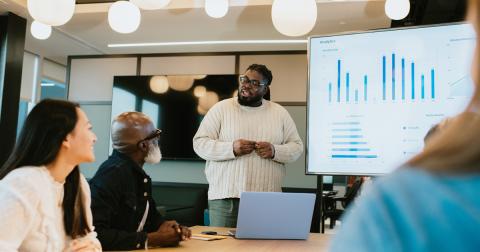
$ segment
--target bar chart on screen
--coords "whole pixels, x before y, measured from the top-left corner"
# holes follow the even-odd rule
[[[470,72],[470,67],[475,41],[475,35],[470,25],[464,24],[452,24],[448,25],[394,30],[386,30],[311,38],[309,45],[308,130],[308,149],[307,164],[309,173],[320,174],[385,174],[396,168],[421,150],[424,146],[423,137],[430,127],[445,118],[455,115],[463,110],[471,97],[473,88]]]
[[[402,101],[419,99],[423,100],[428,99],[434,100],[436,92],[435,87],[435,69],[431,68],[425,73],[420,73],[416,77],[415,70],[415,62],[412,60],[406,64],[406,58],[397,59],[395,53],[391,53],[391,80],[387,80],[387,63],[386,56],[382,56],[381,62],[382,81],[382,85],[378,87],[377,93],[381,95],[381,100],[385,101],[388,99],[393,101],[398,100]],[[334,90],[332,86],[332,82],[328,82],[328,97],[329,103],[334,102],[347,102],[345,103],[353,102],[355,103],[368,101],[368,74],[360,74],[363,79],[363,83],[351,83],[350,79],[351,73],[346,69],[344,81],[342,81],[342,62],[339,58],[337,61],[337,83]],[[415,85],[419,85],[420,90],[419,94],[415,95]],[[395,65],[398,59],[401,67],[398,70]],[[387,84],[392,92],[387,94]],[[363,95],[359,101],[359,90]],[[397,71],[401,78],[396,80]],[[421,79],[416,84],[415,81],[419,77]],[[332,97],[336,97],[336,101],[332,101]],[[407,71],[409,71],[409,76],[405,76]],[[345,94],[343,98],[341,89]],[[468,76],[463,76],[463,80]],[[408,91],[406,85],[410,87]],[[400,89],[398,93],[396,89]],[[376,99],[380,100],[380,97]]]

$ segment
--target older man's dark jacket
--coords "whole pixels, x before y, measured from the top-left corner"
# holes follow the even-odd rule
[[[151,195],[152,190],[151,183],[151,179],[140,166],[127,156],[115,150],[112,154],[100,167],[90,182],[92,202],[91,206],[93,217],[93,223],[99,239],[104,250],[132,250],[144,247],[148,232],[156,231],[164,220],[160,215],[156,209],[156,205]],[[146,208],[147,200],[149,201],[149,210],[147,220],[142,232],[137,232],[137,229],[142,219]]]

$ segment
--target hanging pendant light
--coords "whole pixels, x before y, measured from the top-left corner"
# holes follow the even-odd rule
[[[409,0],[387,0],[385,3],[385,12],[388,17],[393,20],[401,20],[403,19],[409,14],[410,10],[410,4]]]
[[[130,0],[130,2],[131,2],[141,9],[146,10],[157,10],[162,8],[166,6],[170,3],[171,0]]]
[[[167,92],[169,88],[169,84],[168,80],[166,76],[154,76],[150,79],[149,86],[150,84],[150,88],[154,93],[161,94],[165,93]]]
[[[308,33],[312,30],[315,25],[317,17],[317,6],[315,0],[274,0],[271,13],[273,25],[279,32],[287,36],[300,36],[304,35]]]
[[[49,38],[52,32],[52,27],[49,25],[44,24],[35,20],[31,23],[30,31],[33,37],[40,40],[44,40]]]
[[[227,13],[229,8],[229,4],[228,0],[205,0],[205,10],[208,16],[209,16],[213,18],[220,18],[224,17]]]
[[[72,17],[74,13],[75,7],[75,0],[28,0],[27,5],[28,11],[35,21],[36,20],[46,25],[55,26],[59,26],[64,24],[68,22]]]
[[[108,14],[108,21],[111,28],[115,31],[119,33],[131,33],[138,29],[141,20],[141,16],[140,11],[138,7],[132,3],[127,1],[117,1],[111,5]]]

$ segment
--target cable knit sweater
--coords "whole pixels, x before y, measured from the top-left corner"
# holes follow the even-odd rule
[[[55,181],[48,171],[46,167],[23,167],[14,170],[0,181],[0,251],[4,252],[15,251],[68,251],[71,239],[65,232],[63,218],[63,184]],[[87,223],[93,231],[92,220],[92,215],[90,209],[90,192],[88,184],[84,177],[80,178],[84,202],[87,210]],[[96,232],[91,232],[86,236],[78,239],[90,239],[97,247],[96,251],[101,251],[101,246],[96,237]]]
[[[245,191],[259,191],[263,192],[274,191],[281,191],[282,181],[285,174],[284,163],[294,162],[303,152],[303,144],[299,136],[294,122],[287,111],[281,105],[263,99],[261,106],[257,107],[241,106],[236,97],[221,101],[213,106],[205,116],[193,140],[193,146],[196,153],[207,161],[205,171],[209,185],[208,200],[231,198],[239,198],[241,193]],[[254,152],[236,158],[233,152],[233,142],[238,139],[243,139],[255,141],[265,141],[274,145],[274,159],[269,159],[262,158]]]

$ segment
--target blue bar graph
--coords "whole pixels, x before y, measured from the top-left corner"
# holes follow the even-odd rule
[[[392,100],[395,100],[395,54],[392,54]]]
[[[358,132],[362,130],[358,128],[346,128],[344,129],[334,129],[331,131],[336,132]]]
[[[431,98],[434,99],[435,99],[435,70],[433,69],[431,69]]]
[[[333,135],[332,138],[337,138],[335,139],[342,138],[361,138],[364,136],[360,135]]]
[[[375,155],[331,155],[331,158],[365,158],[369,159],[372,158],[376,158],[379,156]]]
[[[434,99],[438,96],[436,87],[435,86],[436,82],[435,69],[432,67],[427,68],[427,72],[417,70],[425,67],[421,65],[416,66],[417,62],[412,59],[408,59],[394,52],[390,54],[381,56],[381,87],[375,82],[372,91],[369,95],[369,77],[370,73],[359,73],[358,76],[363,76],[363,94],[362,91],[362,83],[355,78],[356,73],[345,67],[342,74],[342,61],[337,58],[337,79],[336,88],[333,80],[328,83],[328,98],[330,103],[333,102],[334,96],[336,91],[337,102],[341,102],[342,95],[347,103],[355,101],[355,105],[361,101],[367,103],[369,99],[386,101],[388,97],[391,101],[400,100],[404,101],[408,99],[412,101],[420,99]],[[386,93],[390,93],[391,87],[391,97]],[[342,94],[342,86],[345,91]],[[387,66],[387,63],[390,64],[389,59],[392,64]],[[390,73],[391,75],[391,86],[390,83]],[[383,89],[380,92],[379,88]],[[407,93],[411,91],[411,94]]]
[[[332,83],[329,83],[329,101],[331,104],[332,100]]]
[[[405,60],[403,57],[401,61],[402,73],[402,100],[405,100]]]
[[[411,64],[411,88],[412,86],[411,95],[411,99],[414,100],[415,98],[415,64],[413,61]]]
[[[382,92],[383,96],[383,100],[386,100],[386,56],[383,56],[383,66],[382,70],[383,78],[382,76],[383,84],[383,94]]]
[[[332,145],[363,145],[368,143],[366,142],[361,142],[353,141],[351,142],[332,142]]]
[[[424,99],[425,97],[425,91],[424,78],[425,80],[423,73],[421,76],[421,99]]]
[[[338,74],[337,81],[337,102],[340,102],[340,93],[341,77],[341,60],[338,60],[337,65]]]
[[[333,122],[335,123],[331,123],[334,125],[360,125],[360,122]]]
[[[367,89],[368,77],[366,74],[364,77],[364,101],[365,101],[369,100],[367,98]]]
[[[349,102],[350,86],[350,75],[347,71],[346,76],[346,101]]]
[[[355,152],[366,151],[370,151],[370,149],[368,148],[333,148],[332,151],[344,151]]]

